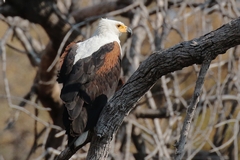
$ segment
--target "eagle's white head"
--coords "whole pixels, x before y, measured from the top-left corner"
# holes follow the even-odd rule
[[[107,19],[102,18],[99,22],[99,24],[97,30],[96,29],[95,35],[104,35],[104,36],[108,34],[113,34],[119,37],[121,34],[122,33],[126,33],[126,32],[130,34],[132,33],[132,30],[123,23],[119,21]]]
[[[122,22],[108,19],[104,19],[102,18],[99,22],[99,24],[93,36],[90,38],[82,42],[77,43],[78,48],[77,49],[76,51],[77,53],[74,60],[74,64],[80,59],[82,59],[89,56],[95,52],[101,47],[104,45],[115,41],[116,42],[120,44],[119,36],[123,33],[126,32],[130,34],[132,33],[132,30],[123,23]]]

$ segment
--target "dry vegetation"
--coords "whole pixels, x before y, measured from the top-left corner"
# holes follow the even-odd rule
[[[84,1],[68,0],[48,1],[42,0],[37,3],[25,4],[23,0],[19,0],[18,4],[10,0],[0,6],[1,19],[0,42],[0,105],[1,109],[0,116],[0,160],[22,159],[53,159],[66,147],[66,141],[61,120],[62,104],[59,98],[60,86],[55,82],[56,76],[55,57],[57,59],[62,50],[70,41],[88,38],[94,30],[97,20],[101,17],[111,18],[123,21],[133,29],[133,36],[128,39],[123,36],[121,40],[124,55],[123,62],[123,77],[126,82],[142,62],[155,51],[164,50],[181,42],[191,40],[207,33],[240,16],[240,3],[236,0],[204,0],[191,1],[173,0],[105,1],[98,0]],[[173,159],[176,149],[176,143],[179,139],[181,130],[186,113],[186,109],[189,105],[201,66],[196,64],[180,70],[170,73],[161,77],[155,84],[141,99],[125,119],[112,141],[109,156],[114,160],[149,159]],[[220,55],[212,62],[208,70],[188,136],[184,151],[184,159],[199,159],[215,158],[220,160],[227,159],[240,159],[240,137],[239,132],[240,110],[240,74],[239,47],[236,46],[228,50],[226,54]],[[51,14],[22,10],[22,6],[34,5]],[[85,159],[89,146],[89,144],[80,150],[72,159]],[[53,10],[44,10],[47,5]],[[20,10],[14,10],[18,5]]]

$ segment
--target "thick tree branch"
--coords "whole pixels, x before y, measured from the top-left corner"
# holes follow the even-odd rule
[[[87,159],[103,159],[107,157],[109,144],[114,134],[117,130],[123,121],[124,117],[132,110],[137,102],[151,87],[160,77],[167,74],[172,72],[194,64],[201,64],[203,60],[207,60],[211,61],[217,56],[226,52],[230,48],[239,44],[240,44],[240,18],[239,18],[224,25],[218,29],[198,38],[178,44],[164,51],[159,51],[152,54],[147,60],[142,63],[136,72],[132,75],[128,81],[113,97],[104,108],[102,112],[99,120],[97,125],[95,129],[95,133],[88,155]]]

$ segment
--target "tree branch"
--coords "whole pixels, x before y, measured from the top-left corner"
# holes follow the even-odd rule
[[[178,143],[176,145],[177,150],[176,151],[176,155],[175,159],[177,160],[181,160],[184,154],[184,148],[186,141],[189,129],[190,129],[191,124],[194,114],[194,112],[196,108],[196,106],[199,101],[199,97],[202,90],[202,87],[204,83],[204,79],[206,75],[206,74],[211,62],[211,60],[207,60],[203,62],[198,78],[196,82],[196,86],[195,87],[194,93],[193,93],[191,102],[188,108],[187,109],[187,114],[184,120],[183,126],[181,132],[180,138]]]

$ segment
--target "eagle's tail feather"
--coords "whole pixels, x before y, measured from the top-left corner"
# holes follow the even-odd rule
[[[86,107],[82,107],[80,112],[77,118],[72,121],[70,130],[70,134],[73,136],[78,136],[83,133],[85,129],[87,124],[87,120],[88,118]]]
[[[73,120],[77,118],[79,115],[81,111],[82,113],[82,108],[84,104],[84,101],[78,97],[74,100],[74,101],[68,104],[65,104],[66,109],[67,108],[69,116],[70,119]]]

